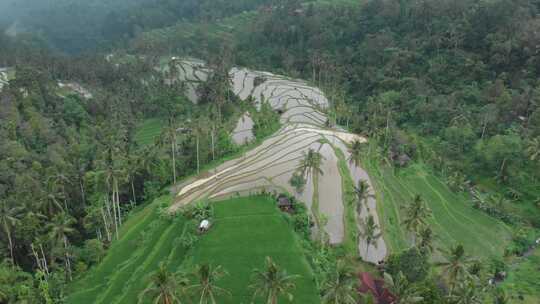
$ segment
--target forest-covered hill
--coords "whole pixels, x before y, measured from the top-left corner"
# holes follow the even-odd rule
[[[240,116],[254,105],[239,100],[224,84],[231,66],[245,66],[303,79],[323,90],[330,101],[328,126],[338,126],[371,139],[361,159],[374,182],[383,234],[391,249],[387,270],[396,277],[401,269],[407,275],[409,290],[423,290],[423,303],[459,303],[461,295],[473,295],[478,302],[536,303],[539,297],[538,253],[532,249],[540,231],[540,2],[523,0],[321,1],[234,0],[226,1],[157,0],[153,1],[65,1],[17,1],[17,7],[1,2],[0,24],[6,28],[17,20],[24,31],[13,37],[0,32],[0,123],[0,212],[1,232],[0,299],[7,303],[62,303],[72,279],[77,281],[100,263],[132,211],[169,191],[167,187],[241,152],[228,137]],[[444,273],[445,249],[426,256],[411,249],[410,231],[402,222],[418,193],[435,215],[428,220],[435,244],[445,244],[460,264],[452,284]],[[184,85],[170,85],[174,70],[164,74],[156,68],[172,56],[192,56],[205,60],[214,72],[200,89],[201,101],[194,106],[184,94]],[[326,278],[333,277],[337,261],[343,257],[342,247],[328,252],[309,247],[314,251]],[[257,140],[276,131],[277,115],[270,111],[254,116]],[[417,278],[405,264],[410,258],[426,267]],[[485,285],[488,279],[505,272],[509,276],[495,287]],[[354,262],[355,268],[378,273],[372,267]],[[465,244],[466,255],[461,254],[456,238]],[[497,241],[482,237],[496,232]],[[483,263],[469,261],[472,254]],[[193,130],[177,136],[177,130]],[[93,95],[87,99],[81,88]]]

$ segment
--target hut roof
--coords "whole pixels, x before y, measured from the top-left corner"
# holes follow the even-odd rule
[[[278,205],[281,206],[291,206],[292,204],[292,203],[288,197],[284,196],[279,196],[278,199]]]

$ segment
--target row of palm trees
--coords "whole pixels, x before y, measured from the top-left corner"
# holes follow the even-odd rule
[[[229,274],[220,266],[213,266],[209,264],[196,265],[193,271],[188,273],[184,272],[173,273],[168,270],[165,264],[162,263],[156,272],[151,276],[149,286],[139,295],[140,301],[146,298],[151,298],[155,304],[176,304],[187,303],[194,299],[196,303],[203,304],[216,304],[219,296],[231,296],[231,293],[217,284],[220,279]],[[290,302],[294,298],[291,292],[296,286],[294,282],[299,276],[289,274],[275,263],[271,257],[266,257],[264,269],[254,269],[252,276],[252,283],[249,287],[253,292],[253,299],[258,298],[263,298],[266,304],[277,304],[279,298],[285,296]]]

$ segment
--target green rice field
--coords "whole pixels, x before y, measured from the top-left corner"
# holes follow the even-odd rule
[[[275,205],[272,198],[264,196],[254,196],[223,201],[215,204],[215,220],[211,230],[202,236],[192,249],[186,251],[178,240],[188,223],[181,215],[171,220],[160,216],[158,212],[159,206],[170,203],[172,198],[168,197],[159,198],[143,209],[133,214],[122,227],[119,240],[114,241],[106,256],[100,264],[92,268],[70,286],[66,303],[127,303],[139,303],[139,295],[148,285],[150,276],[162,262],[173,272],[189,269],[195,264],[208,263],[222,266],[230,274],[218,281],[218,285],[228,290],[232,294],[219,299],[218,303],[252,303],[252,292],[245,287],[249,284],[253,268],[263,268],[265,256],[270,256],[290,273],[299,275],[294,293],[296,303],[319,303],[318,293],[313,280],[311,269],[304,256],[295,234]],[[150,299],[146,298],[140,303],[151,303]]]
[[[382,222],[385,240],[393,252],[407,248],[410,244],[411,239],[402,224],[404,206],[413,200],[415,194],[420,194],[431,209],[433,214],[430,224],[436,236],[436,248],[447,248],[458,243],[462,244],[470,255],[478,257],[501,257],[511,237],[511,229],[502,222],[474,209],[466,195],[452,192],[440,179],[430,172],[422,164],[416,164],[395,171],[388,167],[380,165],[376,160],[365,159],[363,165],[367,170],[374,184],[378,202],[378,209]]]

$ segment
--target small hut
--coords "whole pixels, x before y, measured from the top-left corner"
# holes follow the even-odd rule
[[[291,200],[285,195],[281,194],[280,196],[279,194],[277,201],[279,209],[285,212],[289,212],[293,211],[293,204]]]

